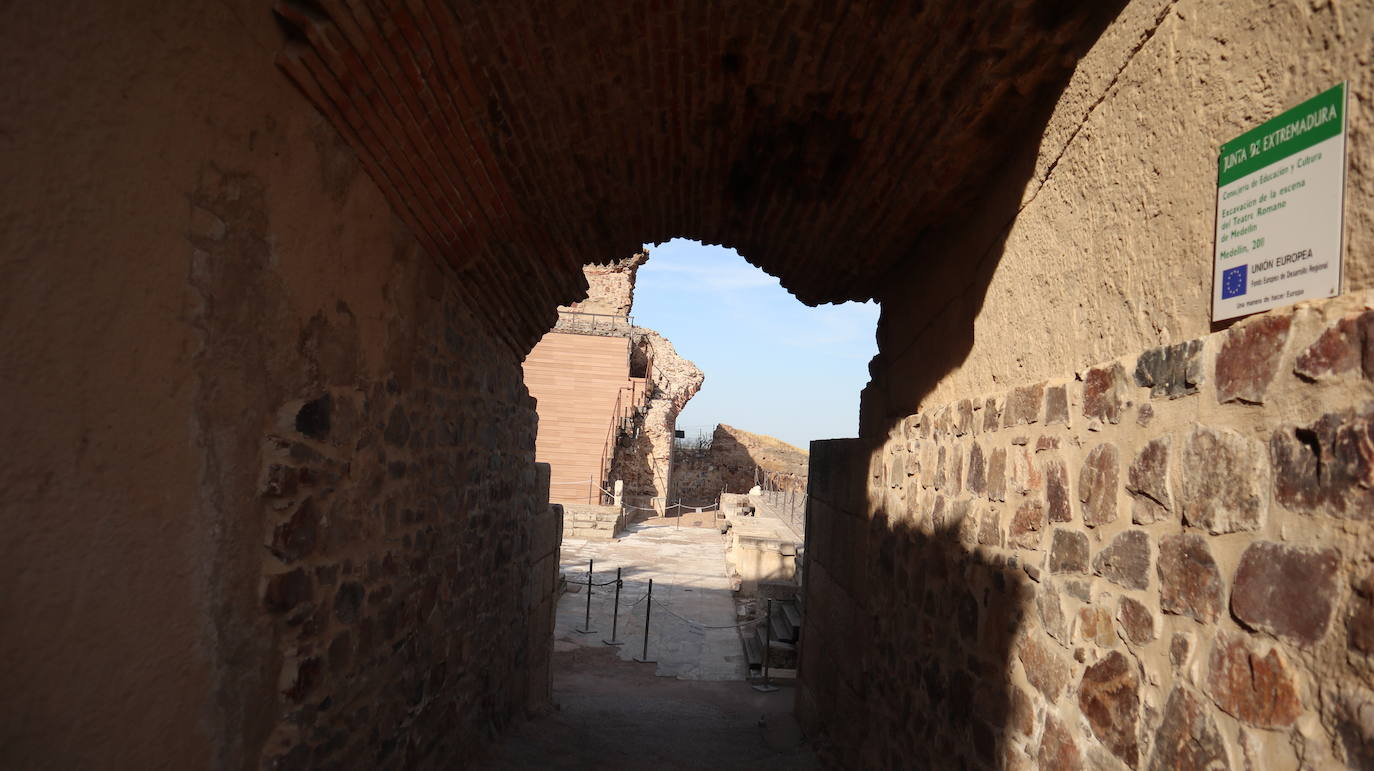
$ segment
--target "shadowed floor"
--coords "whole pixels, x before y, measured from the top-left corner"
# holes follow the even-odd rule
[[[803,745],[792,714],[793,690],[786,687],[772,694],[759,694],[744,682],[701,682],[654,676],[653,667],[620,660],[611,650],[579,647],[554,653],[554,700],[557,710],[514,729],[476,768],[491,771],[517,769],[820,769],[815,752]]]

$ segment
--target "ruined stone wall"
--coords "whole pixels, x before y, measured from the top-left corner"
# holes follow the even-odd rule
[[[649,250],[645,249],[630,257],[602,264],[584,265],[583,272],[588,284],[586,299],[564,306],[560,306],[560,311],[566,310],[575,312],[626,316],[631,312],[637,269],[649,259]]]
[[[677,447],[675,451],[675,468],[672,497],[694,505],[706,505],[715,501],[722,491],[733,493],[747,493],[757,482],[756,469],[772,472],[779,483],[796,485],[799,492],[805,489],[809,457],[807,452],[769,436],[753,433],[720,423],[714,430],[710,446],[705,448]]]
[[[548,703],[553,594],[562,517],[548,507],[548,466],[534,464],[534,408],[512,353],[494,344],[452,294],[409,308],[413,322],[407,368],[380,381],[357,380],[334,386],[308,402],[288,401],[263,441],[263,599],[279,661],[277,718],[264,750],[264,762],[278,768],[367,762],[381,767],[443,762],[482,746],[492,731]]]
[[[655,331],[641,328],[636,330],[641,340],[641,347],[652,352],[652,370],[649,374],[651,386],[646,414],[642,417],[640,433],[625,445],[617,446],[611,478],[623,480],[625,503],[642,508],[653,508],[654,499],[664,500],[670,493],[675,474],[673,440],[677,416],[703,384],[705,376],[692,362],[678,355],[671,342]]]
[[[814,444],[802,706],[804,716],[827,727],[854,767],[909,766],[959,756],[977,768],[1365,768],[1374,759],[1374,523],[1374,295],[1366,294],[1256,316],[1221,332],[1107,361],[1078,373],[931,406],[901,421],[877,448],[859,439]]]
[[[244,768],[262,765],[426,765],[441,751],[468,752],[512,716],[547,700],[548,621],[558,530],[533,464],[534,410],[520,380],[520,355],[472,308],[471,291],[486,291],[420,251],[354,153],[273,64],[283,33],[267,8],[254,2],[170,6],[147,2],[114,6],[30,5],[3,10],[5,190],[0,195],[4,377],[0,379],[7,440],[0,465],[0,623],[1,765],[18,768]]]

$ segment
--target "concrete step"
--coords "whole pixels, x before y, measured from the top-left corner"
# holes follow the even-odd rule
[[[802,615],[795,602],[785,602],[781,604],[781,612],[788,625],[792,628],[792,633],[789,639],[795,642],[800,637],[802,626]]]
[[[776,641],[791,643],[796,642],[796,636],[794,628],[788,622],[780,606],[775,602],[770,622],[772,632],[772,638]]]
[[[749,670],[761,670],[763,659],[763,648],[761,643],[753,636],[749,636],[744,639],[745,654],[748,664]]]

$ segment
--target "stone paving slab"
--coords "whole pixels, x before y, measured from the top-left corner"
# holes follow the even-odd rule
[[[559,566],[570,583],[584,583],[582,590],[563,594],[558,604],[555,631],[556,648],[602,647],[611,634],[614,585],[592,588],[591,634],[581,634],[587,606],[586,581],[587,559],[595,559],[594,582],[610,581],[621,567],[623,582],[617,637],[625,643],[615,649],[621,659],[630,660],[642,654],[648,579],[654,579],[654,606],[650,614],[648,654],[659,676],[690,680],[726,681],[746,679],[747,667],[736,623],[736,608],[724,554],[727,539],[713,528],[679,527],[651,522],[630,525],[621,537],[612,541],[563,540]]]

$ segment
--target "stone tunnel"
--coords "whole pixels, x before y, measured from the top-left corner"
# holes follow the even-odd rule
[[[1156,0],[969,2],[631,2],[622,4],[327,0],[89,3],[62,0],[0,9],[4,72],[0,103],[4,461],[1,465],[0,765],[11,768],[453,768],[547,704],[558,529],[534,455],[537,420],[519,365],[564,305],[586,293],[582,269],[679,235],[732,246],[807,304],[876,299],[883,309],[857,436],[812,445],[805,632],[796,708],[809,734],[827,738],[838,766],[856,768],[1370,768],[1374,760],[1374,139],[1374,1]],[[1210,314],[1221,144],[1342,82],[1345,151],[1331,290],[1225,323]]]

